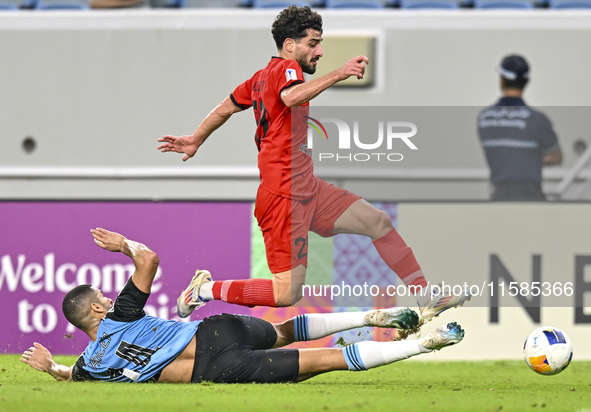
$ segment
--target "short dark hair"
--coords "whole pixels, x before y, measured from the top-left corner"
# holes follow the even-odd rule
[[[501,77],[503,82],[503,86],[506,88],[513,89],[524,90],[524,89],[527,84],[529,80],[530,79],[519,78],[515,80],[511,80]]]
[[[62,303],[62,311],[67,320],[76,327],[82,330],[85,328],[84,321],[89,312],[89,307],[91,303],[98,302],[98,296],[96,290],[92,288],[92,285],[88,284],[84,284],[76,287],[66,294]]]
[[[288,38],[298,41],[305,37],[308,29],[318,30],[322,34],[322,17],[317,13],[311,10],[308,6],[299,7],[292,5],[282,11],[276,18],[272,26],[272,34],[278,50],[282,50],[284,41]]]

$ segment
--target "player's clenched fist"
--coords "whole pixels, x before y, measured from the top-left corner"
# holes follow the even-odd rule
[[[365,65],[369,65],[369,60],[366,56],[360,55],[350,60],[343,66],[339,70],[339,76],[341,80],[344,80],[351,76],[356,76],[358,79],[362,79],[365,71]]]

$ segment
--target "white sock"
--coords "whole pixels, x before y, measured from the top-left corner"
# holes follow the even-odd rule
[[[423,339],[417,340],[418,346],[419,344],[419,349],[421,353],[429,353],[434,351],[431,349],[429,349],[423,346],[424,338]]]
[[[415,297],[417,304],[419,307],[423,307],[427,305],[427,304],[431,298],[430,293],[427,292],[425,287],[421,292],[416,294]]]
[[[369,312],[343,312],[339,313],[317,314],[307,314],[298,316],[293,318],[295,337],[295,341],[306,341],[318,339],[332,334],[338,332],[365,326],[365,315]]]
[[[203,283],[200,287],[198,293],[199,296],[202,300],[207,301],[214,300],[212,289],[214,282],[206,282],[208,283]]]
[[[422,353],[419,342],[415,340],[409,341],[378,342],[372,341],[359,342],[343,348],[343,354],[350,370],[357,371],[365,370],[389,364],[398,361],[403,360]]]

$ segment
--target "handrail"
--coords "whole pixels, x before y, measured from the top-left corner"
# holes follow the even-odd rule
[[[584,174],[588,174],[588,171],[583,170],[591,160],[591,146],[588,146],[584,152],[578,157],[573,167],[569,169],[560,182],[554,189],[548,192],[548,194],[557,198],[558,199],[562,198],[567,189],[571,186],[578,177],[583,177]],[[577,192],[577,196],[581,196],[583,194],[580,190]],[[586,175],[584,180],[589,180],[589,177]]]
[[[244,166],[224,167],[217,166],[207,167],[191,167],[187,168],[175,167],[91,167],[78,166],[58,167],[51,166],[18,167],[6,166],[0,168],[0,178],[11,179],[157,179],[180,178],[231,178],[235,179],[258,178],[259,174],[257,167]]]
[[[259,179],[259,172],[256,166],[211,166],[189,167],[121,167],[49,166],[0,166],[0,179],[151,179],[203,178],[208,179]],[[374,168],[316,168],[315,174],[326,179],[369,180],[386,180],[485,181],[489,179],[489,170],[484,168],[402,168],[398,169]],[[578,179],[584,180],[591,179],[591,170],[580,170],[573,174],[573,169],[557,168],[543,169],[544,180],[561,180],[561,184],[566,179],[571,182]]]

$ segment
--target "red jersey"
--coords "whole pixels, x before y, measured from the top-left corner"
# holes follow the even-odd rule
[[[318,184],[313,174],[313,163],[310,152],[307,147],[307,125],[303,116],[308,116],[308,102],[298,108],[298,117],[302,117],[301,121],[294,119],[295,124],[292,125],[292,110],[283,103],[280,96],[281,92],[290,87],[304,82],[302,69],[296,61],[273,57],[267,66],[253,75],[250,79],[238,86],[230,96],[233,103],[243,110],[253,106],[257,126],[255,139],[259,152],[258,157],[261,185],[271,193],[291,199],[301,200],[309,198],[316,192]]]

